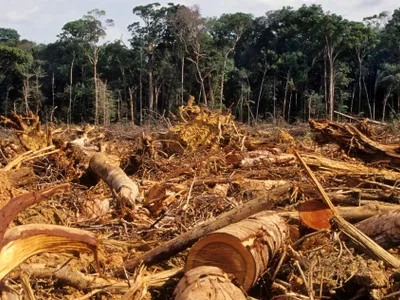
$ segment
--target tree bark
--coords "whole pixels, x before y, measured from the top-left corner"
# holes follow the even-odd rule
[[[381,246],[385,248],[395,247],[400,244],[400,209],[383,214],[376,215],[361,222],[355,226]]]
[[[73,75],[73,69],[75,58],[75,56],[74,56],[71,62],[70,68],[69,81],[69,100],[68,115],[68,119],[67,123],[70,124],[72,123],[72,93]]]
[[[94,119],[95,125],[98,125],[99,121],[98,116],[98,102],[99,104],[98,97],[98,91],[97,72],[98,54],[97,50],[97,46],[95,44],[94,48],[94,52],[92,61],[93,65],[93,69],[94,75],[93,77],[94,81],[94,86],[95,92],[94,90],[95,98],[95,106]]]
[[[133,206],[136,204],[136,197],[138,196],[139,192],[137,184],[130,179],[120,167],[112,165],[110,161],[106,155],[102,153],[96,153],[91,159],[89,164],[91,169],[96,175],[107,183],[111,189],[117,192],[124,205],[128,202]]]
[[[285,119],[286,111],[287,97],[289,85],[290,76],[291,72],[291,68],[289,68],[288,72],[287,72],[285,88],[284,95],[283,104],[283,108],[282,115],[284,121]]]
[[[223,228],[204,237],[194,244],[189,253],[186,264],[186,271],[204,265],[215,266],[234,276],[245,290],[250,289],[258,280],[263,273],[274,256],[285,243],[288,236],[288,228],[284,220],[275,213],[270,211],[264,211],[239,222]]]
[[[239,207],[220,215],[214,219],[204,223],[185,233],[141,255],[130,261],[126,262],[125,269],[131,271],[143,261],[147,265],[153,264],[169,258],[190,246],[200,238],[205,235],[231,224],[242,220],[258,212],[272,208],[279,202],[289,198],[291,194],[292,186],[291,184],[286,184],[270,191],[267,198],[262,197],[251,200]],[[125,270],[122,268],[117,271],[119,275],[124,276]]]
[[[186,272],[184,276],[177,285],[174,294],[174,300],[186,300],[209,299],[241,300],[246,300],[247,298],[239,287],[233,284],[229,275],[219,268],[211,266],[202,266]]]
[[[263,74],[262,78],[258,95],[256,109],[255,121],[256,123],[258,122],[259,108],[260,103],[262,95],[264,83],[265,81],[267,71],[267,67],[265,66],[263,73]]]

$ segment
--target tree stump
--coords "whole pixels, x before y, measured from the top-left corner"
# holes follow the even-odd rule
[[[289,235],[287,226],[284,220],[274,212],[267,211],[255,215],[249,218],[221,229],[204,237],[193,246],[188,255],[186,266],[187,271],[202,265],[219,267],[227,273],[234,275],[245,291],[253,286],[266,269],[269,262],[282,246]]]
[[[247,299],[242,290],[233,284],[228,275],[224,271],[219,268],[210,266],[201,266],[188,271],[180,281],[177,286],[174,292],[175,300],[195,300],[212,299],[219,300],[217,299],[234,300],[245,300]]]

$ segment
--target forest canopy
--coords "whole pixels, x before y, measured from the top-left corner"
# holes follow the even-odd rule
[[[173,113],[193,95],[197,103],[213,108],[230,109],[240,122],[283,121],[289,122],[304,121],[310,118],[336,118],[336,112],[385,121],[398,120],[400,111],[400,8],[391,15],[386,12],[364,18],[362,22],[351,21],[339,15],[324,11],[320,5],[304,5],[297,9],[289,7],[267,12],[260,18],[241,12],[210,18],[201,16],[198,6],[190,7],[171,3],[165,6],[154,3],[134,7],[131,14],[141,20],[128,26],[131,36],[127,45],[122,40],[104,41],[107,30],[114,20],[107,19],[105,10],[94,9],[79,19],[67,22],[61,29],[56,41],[49,44],[38,44],[20,37],[18,32],[11,28],[0,28],[0,113],[8,116],[12,110],[20,114],[32,111],[43,119],[64,123],[78,123],[87,122],[106,125],[115,122],[131,122],[139,125]]]

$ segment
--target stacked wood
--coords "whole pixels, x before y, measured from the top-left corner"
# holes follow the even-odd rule
[[[90,167],[93,172],[100,178],[106,182],[111,189],[117,193],[123,203],[124,204],[128,203],[133,206],[135,206],[137,198],[139,194],[139,190],[137,184],[131,180],[121,168],[112,164],[109,158],[105,154],[101,153],[97,153],[91,158],[90,163]]]
[[[174,292],[174,300],[200,300],[204,299],[215,300],[221,299],[230,300],[246,300],[246,297],[241,289],[233,284],[231,278],[221,268],[210,266],[201,266],[188,271],[180,281],[177,286]]]
[[[228,226],[206,236],[199,240],[191,249],[188,255],[186,266],[186,271],[203,265],[219,267],[227,273],[233,275],[244,289],[247,290],[254,285],[266,269],[269,263],[273,257],[285,243],[288,236],[288,228],[284,220],[274,212],[266,211],[255,215],[240,222]]]

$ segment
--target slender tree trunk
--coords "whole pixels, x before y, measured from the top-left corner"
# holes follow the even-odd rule
[[[98,125],[99,121],[98,116],[98,107],[99,103],[98,98],[98,90],[97,71],[98,54],[97,50],[98,50],[96,45],[95,45],[93,51],[94,49],[93,58],[93,71],[94,73],[93,78],[94,82],[94,86],[95,92],[94,90],[95,98],[95,106],[94,119],[95,125]]]
[[[373,120],[376,120],[376,98],[378,86],[378,82],[379,82],[378,78],[378,74],[376,74],[375,83],[374,83],[373,100],[372,106],[373,116]]]
[[[55,106],[55,75],[53,70],[52,72],[52,106],[53,110]]]
[[[350,105],[350,113],[353,113],[354,102],[356,90],[357,90],[357,84],[358,84],[357,82],[355,87],[354,85],[354,89],[353,87],[352,91]]]
[[[290,119],[291,109],[292,98],[293,92],[290,92],[288,107],[287,118],[287,122],[290,123]]]
[[[141,65],[140,69],[139,88],[139,98],[140,96],[139,103],[139,125],[142,125],[143,123],[143,80],[142,76],[143,66],[143,50],[141,47],[140,54],[140,65]]]
[[[40,101],[39,88],[39,74],[37,73],[38,71],[34,73],[36,74],[35,75],[35,82],[36,98],[36,109],[35,114],[38,115],[41,105]]]
[[[276,97],[276,77],[274,73],[273,84],[273,108],[274,124],[276,121],[277,117],[276,100],[277,100]]]
[[[221,75],[220,93],[220,108],[222,109],[223,102],[224,98],[224,88],[225,72],[228,56],[230,52],[229,50],[225,55],[224,59],[222,72]]]
[[[153,54],[149,55],[149,60],[148,79],[148,83],[149,87],[148,88],[149,106],[149,110],[150,115],[152,115],[154,111],[154,96],[153,91],[154,87],[153,82]]]
[[[291,68],[289,68],[288,72],[287,72],[285,88],[284,95],[283,103],[283,107],[282,114],[283,120],[285,120],[286,114],[286,112],[287,96],[289,85],[290,76],[291,72]]]
[[[185,104],[184,103],[184,71],[185,63],[185,59],[184,55],[182,55],[181,62],[181,105]]]
[[[386,109],[388,99],[389,99],[391,93],[388,89],[387,91],[385,91],[383,102],[382,115],[382,120],[384,123],[385,119]]]
[[[267,69],[266,65],[265,65],[261,82],[258,95],[256,109],[256,113],[255,120],[256,124],[258,122],[259,108],[260,103],[262,95],[264,83],[265,81],[267,70]]]
[[[328,82],[328,78],[327,67],[328,69],[327,62],[327,47],[325,47],[324,60],[324,89],[325,107],[325,114],[328,115]]]
[[[210,104],[213,109],[215,106],[215,100],[213,88],[211,75],[209,75],[208,78],[209,93],[210,99]],[[223,105],[221,101],[220,106],[221,104],[220,108],[222,111],[222,105]]]
[[[361,106],[362,100],[362,57],[359,56],[358,58],[359,62],[359,74],[358,83],[359,87],[358,104],[358,111],[359,115],[361,113],[362,105]]]
[[[335,64],[333,59],[332,57],[329,61],[329,69],[330,67],[329,74],[330,72],[329,79],[329,118],[332,122],[333,121],[334,111],[334,97],[335,91],[334,82],[335,84],[334,77],[335,77],[334,72],[334,64]]]
[[[75,57],[73,57],[72,61],[71,61],[69,79],[69,102],[67,123],[70,124],[72,123],[72,94],[73,76],[73,69]]]
[[[131,124],[134,124],[134,104],[133,95],[134,91],[129,87],[129,95],[130,103],[129,101],[130,105],[130,114]]]
[[[369,118],[372,119],[373,117],[373,115],[370,101],[369,96],[369,95],[367,87],[364,76],[362,79],[365,91],[366,97],[367,102],[369,111]]]
[[[25,112],[27,115],[30,110],[28,101],[30,88],[29,82],[30,78],[28,75],[24,77],[23,82],[23,92],[25,107]]]

